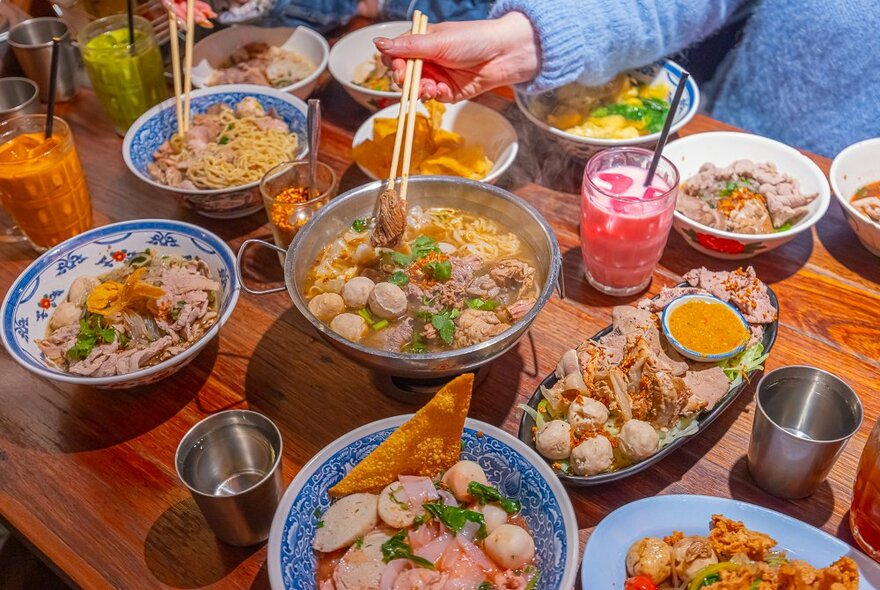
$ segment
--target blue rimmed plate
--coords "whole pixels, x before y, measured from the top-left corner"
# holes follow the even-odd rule
[[[768,509],[737,500],[693,495],[666,495],[636,501],[623,506],[604,518],[589,537],[581,567],[581,574],[584,590],[622,590],[626,579],[625,556],[632,543],[646,536],[664,537],[681,530],[685,535],[708,535],[712,514],[719,514],[744,523],[746,527],[770,535],[789,556],[806,561],[815,567],[826,567],[844,555],[852,558],[860,568],[860,590],[880,590],[880,567],[869,558],[839,539],[801,521]]]
[[[578,540],[576,518],[569,498],[553,472],[539,456],[514,437],[498,428],[469,418],[464,426],[462,458],[478,462],[485,470],[488,480],[505,494],[523,503],[522,513],[534,537],[537,553],[537,565],[542,573],[536,590],[555,590],[572,588],[577,571]],[[323,513],[330,505],[328,490],[412,415],[403,415],[380,420],[361,427],[341,437],[323,449],[302,468],[287,490],[275,515],[268,543],[268,564],[272,590],[304,590],[316,588],[316,559],[312,546],[317,524],[316,512]]]
[[[216,335],[232,313],[238,299],[240,287],[235,277],[234,255],[225,242],[213,233],[191,224],[168,220],[147,219],[117,223],[89,230],[58,245],[46,252],[21,273],[7,292],[0,309],[1,339],[12,358],[31,372],[51,380],[105,388],[125,388],[148,384],[167,377],[185,366]],[[222,284],[219,295],[220,313],[217,322],[193,345],[166,361],[131,373],[109,377],[85,377],[67,373],[48,365],[35,341],[45,335],[48,321],[57,305],[63,301],[71,284],[79,276],[98,276],[122,265],[126,259],[150,247],[164,254],[200,258],[209,266],[212,276]]]

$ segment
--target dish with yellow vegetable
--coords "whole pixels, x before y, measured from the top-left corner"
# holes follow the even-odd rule
[[[517,135],[512,125],[503,115],[488,107],[469,101],[446,105],[430,100],[419,106],[417,114],[410,175],[438,175],[455,176],[492,183],[512,164],[518,149]],[[358,129],[352,142],[353,158],[364,173],[372,179],[388,178],[400,105],[391,105],[370,118]]]

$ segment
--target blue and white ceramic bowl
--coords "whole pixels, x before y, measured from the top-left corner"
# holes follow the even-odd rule
[[[568,590],[574,586],[579,546],[577,523],[571,503],[563,487],[546,462],[519,440],[496,427],[473,419],[467,419],[462,439],[464,443],[461,458],[476,461],[483,467],[489,481],[507,495],[523,502],[523,515],[536,542],[537,562],[541,575],[536,590]],[[380,420],[361,427],[341,437],[323,449],[302,468],[287,490],[274,517],[268,544],[268,564],[272,590],[307,590],[316,588],[316,559],[312,546],[318,519],[315,514],[323,513],[330,505],[328,490],[412,415],[403,415]]]
[[[556,104],[555,90],[532,95],[516,90],[515,95],[516,103],[522,113],[536,126],[543,131],[545,136],[557,144],[572,157],[581,160],[585,160],[602,149],[613,147],[634,146],[651,147],[659,140],[660,132],[629,139],[606,139],[582,137],[552,126],[546,122],[546,116]],[[637,78],[651,85],[664,82],[669,88],[671,101],[671,94],[677,86],[684,70],[681,66],[669,59],[658,63],[631,70]],[[700,93],[697,85],[693,78],[689,77],[671,127],[671,133],[675,133],[690,121],[698,112],[700,101]]]
[[[90,230],[62,243],[43,254],[20,275],[8,290],[0,308],[1,340],[12,358],[31,372],[51,380],[104,388],[128,388],[152,383],[169,376],[188,364],[209,341],[214,338],[232,313],[238,299],[240,288],[235,276],[233,253],[224,241],[216,235],[196,226],[178,221],[146,219],[113,224]],[[72,282],[80,276],[94,276],[106,273],[123,264],[126,258],[150,248],[171,255],[198,258],[208,263],[212,276],[222,284],[219,296],[220,314],[216,323],[194,344],[179,354],[161,363],[127,374],[109,377],[85,377],[66,373],[48,364],[34,341],[45,336],[48,321],[57,305],[63,301]]]
[[[123,157],[128,168],[141,180],[155,187],[173,193],[186,206],[208,217],[225,219],[243,217],[264,208],[259,190],[259,180],[244,185],[219,189],[180,189],[159,183],[150,176],[146,166],[153,162],[153,153],[177,131],[176,102],[171,98],[149,109],[129,127],[123,142]],[[296,161],[305,156],[308,150],[306,138],[306,104],[300,99],[286,92],[263,86],[242,84],[217,86],[193,91],[191,95],[192,112],[196,114],[203,113],[213,104],[222,103],[232,107],[246,97],[255,97],[266,110],[274,109],[298,137]]]
[[[669,327],[669,317],[679,307],[687,302],[696,301],[723,305],[732,312],[742,325],[747,334],[749,330],[749,324],[736,307],[716,297],[709,295],[695,294],[681,296],[669,303],[663,311],[661,318],[661,326],[664,336],[672,347],[682,355],[689,359],[700,362],[711,363],[731,358],[742,352],[749,341],[747,337],[739,346],[723,353],[706,355],[688,348],[673,336]]]

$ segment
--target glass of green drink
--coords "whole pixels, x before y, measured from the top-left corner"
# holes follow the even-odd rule
[[[79,32],[79,47],[93,88],[119,135],[124,135],[129,126],[148,109],[166,98],[168,94],[160,50],[150,23],[142,17],[134,16],[134,42],[130,43],[126,13],[99,19],[88,24]]]

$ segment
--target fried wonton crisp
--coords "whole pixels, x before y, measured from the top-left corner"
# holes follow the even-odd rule
[[[473,373],[460,376],[449,382],[422,408],[408,421],[403,424],[330,490],[331,495],[340,496],[362,492],[376,492],[396,480],[401,475],[411,475],[432,477],[449,468],[458,461],[461,450],[461,438],[470,402],[473,384]]]
[[[483,179],[491,170],[493,163],[486,155],[482,146],[475,144],[466,144],[463,137],[457,132],[440,128],[446,108],[443,104],[435,101],[428,101],[423,104],[429,115],[417,112],[410,174],[435,174],[454,175],[477,180]],[[379,178],[388,178],[393,151],[395,135],[397,128],[397,117],[392,118],[375,118],[373,125],[373,138],[365,141],[353,148],[353,158],[362,166],[368,169]]]

